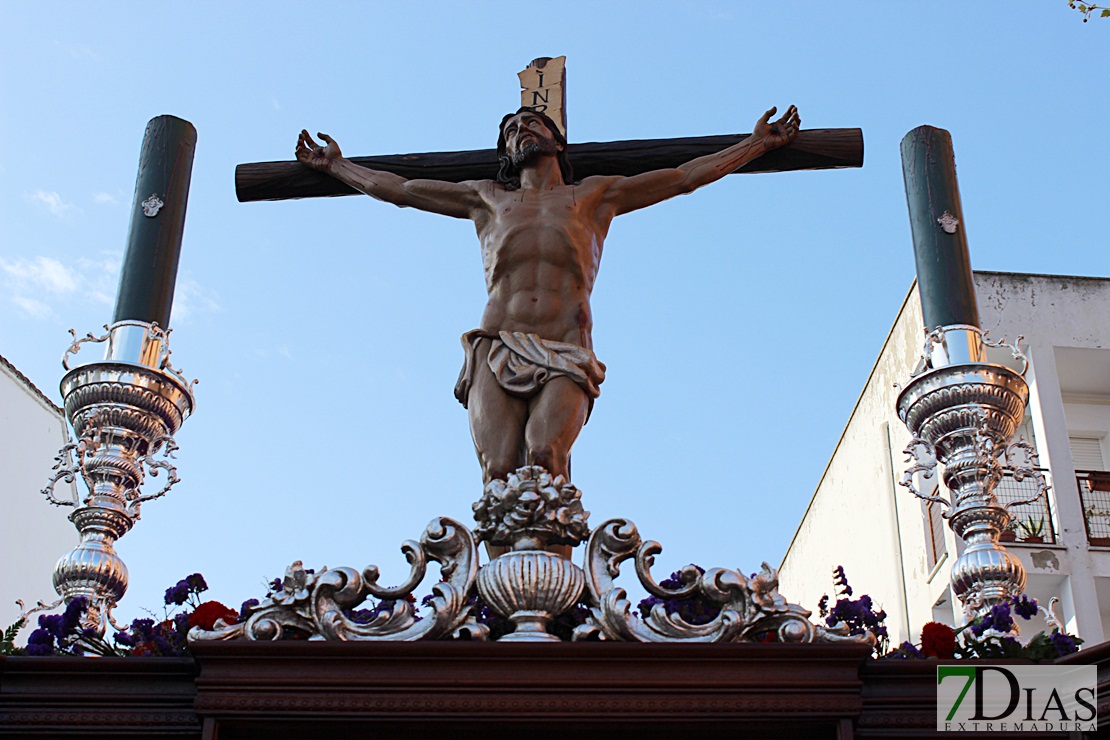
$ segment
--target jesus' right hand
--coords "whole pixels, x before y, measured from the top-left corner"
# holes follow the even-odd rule
[[[328,172],[335,161],[342,158],[342,153],[337,143],[329,136],[322,133],[317,134],[327,145],[321,146],[316,143],[306,130],[302,130],[298,138],[296,149],[296,157],[298,161],[307,166],[320,171]]]

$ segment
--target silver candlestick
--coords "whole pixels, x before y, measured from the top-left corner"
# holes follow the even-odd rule
[[[897,398],[898,414],[914,437],[906,450],[914,463],[906,472],[901,484],[922,499],[942,504],[951,529],[968,545],[952,566],[951,591],[959,599],[969,620],[986,613],[992,606],[1023,593],[1027,576],[1022,563],[999,544],[999,535],[1010,525],[1010,507],[1037,501],[1049,488],[1037,468],[1037,453],[1023,440],[1010,443],[1023,418],[1030,392],[1024,378],[1029,363],[1016,345],[987,341],[978,327],[967,325],[940,327],[928,334],[923,355],[912,380]],[[1008,468],[1017,481],[1029,477],[1037,482],[1037,493],[1030,499],[1001,504],[994,490]],[[1023,364],[1020,372],[985,360],[986,346],[1007,348]],[[938,461],[944,466],[943,481],[950,495],[923,493],[916,484],[917,476],[933,478]]]
[[[69,518],[81,534],[81,543],[59,560],[52,575],[55,588],[65,602],[85,596],[89,605],[83,624],[103,635],[112,610],[128,588],[128,571],[112,545],[139,520],[141,503],[163,496],[178,480],[175,467],[167,460],[177,448],[173,436],[195,407],[193,384],[169,363],[168,333],[153,323],[128,320],[105,326],[105,336],[76,338],[61,358],[67,373],[60,382],[66,415],[75,436],[58,454],[52,478],[43,492],[51,503],[75,508]],[[70,368],[70,355],[77,353],[83,343],[109,342],[104,359]],[[89,491],[83,499],[58,499],[54,489],[60,479],[72,483],[79,474]],[[164,486],[152,494],[140,492],[147,475],[158,476],[163,470],[168,478]]]

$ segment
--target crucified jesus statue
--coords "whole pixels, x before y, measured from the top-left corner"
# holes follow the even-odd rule
[[[500,168],[495,180],[445,181],[407,178],[357,165],[344,157],[332,137],[319,133],[325,145],[318,145],[306,131],[301,132],[296,149],[297,160],[383,202],[474,221],[481,246],[488,299],[479,328],[462,335],[466,358],[455,392],[468,412],[471,431],[486,485],[528,464],[568,478],[570,450],[588,417],[606,370],[593,353],[590,299],[610,222],[619,216],[689,192],[720,179],[758,157],[795,139],[801,122],[795,106],[790,106],[782,117],[772,121],[777,109],[769,109],[758,121],[751,136],[717,153],[696,158],[676,168],[655,170],[631,176],[592,176],[575,183],[567,156],[567,141],[550,118],[526,107],[502,119],[497,147]]]

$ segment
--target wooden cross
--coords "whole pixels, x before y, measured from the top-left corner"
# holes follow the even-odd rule
[[[570,144],[568,150],[576,179],[597,175],[633,175],[659,169],[677,167],[700,156],[716,153],[747,138],[751,134],[730,134],[713,136]],[[740,168],[735,173],[773,172],[861,167],[863,162],[863,137],[859,128],[801,130],[790,144],[771,151]],[[331,176],[304,166],[294,160],[241,164],[236,167],[235,182],[237,199],[242,202],[353,195],[359,192]],[[373,169],[394,173],[408,179],[420,178],[453,181],[494,179],[498,169],[496,149],[466,151],[351,157],[353,163]],[[542,84],[551,88],[544,102],[562,101],[565,93],[561,76],[557,81],[549,79]],[[537,95],[527,87],[528,71],[553,60],[541,57],[520,75],[526,94],[521,99],[527,106]],[[566,130],[565,109],[560,104],[557,121]]]

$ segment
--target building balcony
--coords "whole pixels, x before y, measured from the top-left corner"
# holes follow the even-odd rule
[[[1088,540],[1091,546],[1110,547],[1110,473],[1102,471],[1076,471],[1077,482],[1080,494]]]
[[[1053,513],[1048,497],[1042,497],[1036,501],[1011,507],[1012,523],[1013,529],[1003,533],[1001,539],[1004,543],[1033,544],[1056,544],[1057,536]],[[1000,503],[1005,504],[1028,499],[1034,496],[1037,490],[1037,481],[1031,477],[1026,477],[1019,481],[1008,471],[995,489],[995,493]],[[1047,477],[1048,469],[1039,469],[1039,472]]]

